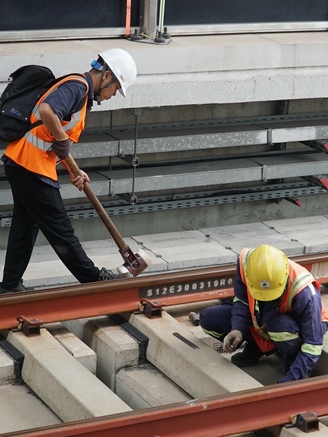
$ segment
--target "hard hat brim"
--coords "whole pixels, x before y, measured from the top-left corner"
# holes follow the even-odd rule
[[[285,286],[279,287],[275,289],[266,289],[268,290],[254,288],[254,287],[249,284],[246,279],[247,285],[247,287],[250,293],[255,300],[262,301],[272,301],[278,299],[283,293]]]

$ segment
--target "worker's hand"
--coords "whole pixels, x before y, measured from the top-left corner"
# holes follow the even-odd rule
[[[243,337],[242,333],[238,330],[234,330],[229,333],[228,333],[224,339],[223,344],[223,348],[224,350],[229,352],[233,352],[241,345],[243,341]]]
[[[76,186],[79,190],[80,191],[82,191],[84,187],[84,183],[86,182],[90,182],[90,180],[87,174],[82,170],[80,170],[80,175],[75,176],[71,173],[70,172],[70,177],[72,184]]]
[[[70,151],[71,145],[72,145],[72,141],[67,137],[66,139],[62,140],[55,140],[52,145],[52,149],[54,153],[58,156],[58,158],[62,160],[66,158]]]

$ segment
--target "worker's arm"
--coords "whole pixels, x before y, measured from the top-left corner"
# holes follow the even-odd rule
[[[71,80],[63,84],[46,96],[39,107],[39,111],[41,119],[47,130],[51,133],[55,140],[52,145],[52,149],[60,159],[64,159],[68,155],[72,143],[64,129],[62,122],[64,120],[69,121],[72,115],[76,110],[85,95],[87,88],[85,84],[79,81]]]
[[[242,280],[240,272],[239,260],[236,267],[236,272],[234,284],[234,303],[232,311],[232,321],[231,319],[232,326],[231,330],[236,330],[241,331],[244,335],[249,329],[251,325],[251,315],[249,310],[246,286]]]
[[[322,307],[320,292],[312,285],[304,288],[299,294],[294,297],[292,305],[293,316],[300,328],[299,336],[302,340],[301,349],[284,378],[278,382],[285,382],[302,379],[308,377],[319,360],[322,350],[324,333],[326,328],[322,321],[321,309]]]
[[[79,168],[80,174],[80,175],[75,176],[70,169],[65,160],[62,160],[61,163],[63,166],[68,172],[70,177],[71,183],[77,187],[80,191],[82,191],[84,187],[84,183],[87,182],[91,182],[87,173],[80,169]]]
[[[47,103],[41,103],[39,109],[40,116],[43,123],[52,135],[54,136],[55,140],[60,140],[67,139],[68,137],[62,126],[60,119],[56,113],[51,106]]]

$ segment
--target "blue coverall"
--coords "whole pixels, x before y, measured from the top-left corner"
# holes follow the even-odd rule
[[[323,337],[327,330],[327,322],[323,322],[321,313],[322,307],[321,296],[315,285],[311,284],[302,289],[293,299],[291,313],[279,313],[279,299],[275,301],[263,302],[257,302],[255,313],[259,326],[266,325],[266,331],[270,334],[276,348],[282,355],[285,368],[285,376],[278,382],[284,382],[302,379],[309,376],[319,359],[322,349]],[[236,274],[234,286],[235,301],[224,301],[223,304],[205,309],[200,313],[200,324],[205,332],[222,341],[231,330],[239,330],[243,335],[245,341],[256,343],[249,329],[252,324],[248,303],[246,286],[241,279],[239,262],[237,262]],[[303,344],[307,344],[306,351],[301,350]],[[312,345],[314,354],[308,352]]]

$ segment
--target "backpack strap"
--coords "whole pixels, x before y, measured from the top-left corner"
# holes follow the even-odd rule
[[[89,89],[89,85],[83,74],[77,73],[72,73],[74,74],[70,74],[59,77],[53,85],[42,95],[42,100],[46,97],[57,88],[64,83],[71,79],[72,80],[76,80],[81,82],[85,84],[86,86],[86,91],[84,95],[75,109],[73,113],[77,112],[81,110],[85,104],[87,97]],[[27,132],[38,126],[42,125],[43,124],[42,120],[38,120],[38,121],[30,124],[28,129]]]

